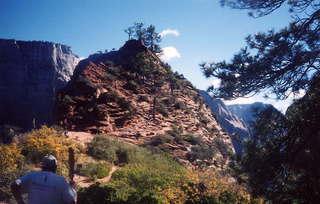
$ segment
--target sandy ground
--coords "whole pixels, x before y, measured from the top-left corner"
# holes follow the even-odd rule
[[[94,137],[94,135],[90,133],[84,132],[78,132],[68,131],[66,134],[68,138],[74,139],[75,140],[83,144],[90,142]]]

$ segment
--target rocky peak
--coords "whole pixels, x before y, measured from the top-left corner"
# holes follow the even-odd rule
[[[51,124],[53,120],[53,107],[56,91],[65,86],[70,79],[73,73],[75,66],[79,63],[79,58],[71,52],[70,47],[64,45],[47,42],[37,41],[23,41],[0,39],[0,124],[10,124],[22,127],[26,129],[30,129],[35,125],[37,127],[44,124]]]
[[[148,49],[144,44],[142,41],[138,40],[129,40],[123,45],[124,46],[120,48],[119,52],[120,52],[125,55],[135,55],[141,52],[147,52],[148,50]]]
[[[172,72],[169,66],[162,63],[160,59],[140,42],[135,40],[129,40],[120,50],[107,53],[93,55],[79,63],[76,69],[77,74],[72,79],[65,88],[61,90],[57,96],[56,106],[57,110],[57,124],[69,130],[96,133],[102,133],[121,140],[170,152],[178,158],[181,163],[188,165],[204,165],[208,166],[225,167],[234,151],[229,137],[220,127],[211,112],[203,103],[203,99],[195,88],[181,75]]]

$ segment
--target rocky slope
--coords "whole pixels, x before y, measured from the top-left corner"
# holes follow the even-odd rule
[[[248,124],[241,118],[236,114],[230,111],[228,107],[229,106],[226,106],[222,100],[213,98],[205,91],[200,91],[201,95],[205,98],[205,103],[209,106],[211,110],[215,115],[220,125],[227,131],[230,136],[231,137],[234,148],[237,154],[241,153],[242,149],[242,145],[241,140],[249,138],[250,134]]]
[[[208,108],[203,104],[203,100],[198,92],[183,76],[172,72],[169,66],[165,64],[139,41],[131,40],[118,50],[104,54],[96,54],[80,62],[76,69],[73,77],[66,87],[61,90],[57,96],[56,110],[57,116],[57,124],[69,130],[96,133],[103,133],[121,140],[145,146],[150,146],[154,149],[158,149],[172,153],[182,164],[194,166],[204,165],[225,168],[234,151],[229,136],[221,128]]]
[[[0,39],[0,124],[9,124],[29,129],[35,126],[38,127],[43,124],[51,124],[53,120],[53,114],[52,114],[56,91],[65,86],[70,79],[73,73],[75,67],[79,61],[79,58],[73,54],[68,46],[53,43],[36,41],[29,42],[21,41]]]

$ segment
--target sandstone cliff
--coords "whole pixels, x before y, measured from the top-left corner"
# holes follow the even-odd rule
[[[73,73],[75,67],[79,61],[79,58],[73,54],[68,46],[46,42],[34,41],[30,42],[11,40],[0,39],[0,124],[9,124],[19,126],[25,129],[29,129],[35,126],[38,127],[43,124],[51,124],[53,120],[53,108],[56,91],[65,86],[70,79]]]
[[[181,75],[172,72],[169,66],[165,64],[139,41],[131,40],[126,43],[119,51],[115,51],[104,54],[96,54],[80,62],[76,69],[73,77],[66,87],[61,90],[57,96],[56,114],[57,124],[69,130],[96,133],[102,133],[121,140],[169,152],[176,156],[180,162],[186,165],[225,167],[234,151],[229,137],[220,127],[211,112],[203,103],[203,99],[195,88]]]

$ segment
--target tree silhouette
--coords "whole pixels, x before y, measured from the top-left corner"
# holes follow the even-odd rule
[[[289,107],[285,116],[274,111],[268,110],[259,113],[258,118],[255,124],[255,133],[245,146],[245,152],[240,162],[242,171],[248,179],[248,183],[252,190],[252,193],[256,196],[262,196],[274,203],[317,203],[320,198],[320,170],[318,166],[320,159],[320,151],[319,153],[320,143],[319,138],[320,132],[319,125],[320,117],[319,113],[320,109],[320,79],[315,79],[311,81],[311,85],[304,97],[296,101]]]
[[[245,152],[240,165],[250,187],[254,195],[264,197],[274,203],[317,203],[320,198],[320,171],[318,167],[320,160],[319,150],[320,146],[319,112],[320,108],[319,98],[320,92],[320,2],[316,0],[263,0],[259,1],[249,0],[221,0],[222,5],[237,9],[248,9],[251,17],[261,17],[269,14],[281,7],[286,5],[293,15],[292,22],[286,27],[277,32],[273,30],[246,37],[247,46],[234,56],[230,62],[204,63],[200,65],[205,77],[215,77],[221,79],[221,87],[208,87],[216,96],[231,99],[256,93],[268,89],[280,99],[285,99],[292,93],[307,90],[306,96],[296,101],[288,109],[285,117],[278,117],[269,111],[262,113],[256,123],[256,133],[247,143]]]
[[[156,31],[156,29],[154,25],[149,25],[148,27],[144,27],[144,24],[142,23],[134,23],[134,25],[127,28],[124,32],[128,34],[129,41],[131,39],[141,40],[149,50],[153,51],[151,52],[160,53],[161,51],[161,49],[159,44],[161,41],[161,36]]]
[[[255,17],[259,17],[267,15],[285,4],[288,4],[290,13],[294,14],[293,21],[286,27],[277,32],[273,30],[263,33],[262,32],[255,35],[251,35],[246,38],[247,46],[234,56],[230,63],[224,61],[210,64],[204,63],[200,65],[202,70],[206,77],[215,77],[221,79],[221,85],[219,88],[215,87],[208,87],[216,96],[231,99],[257,93],[263,90],[268,89],[280,99],[285,99],[292,93],[296,93],[303,89],[307,89],[310,85],[310,81],[320,69],[320,5],[318,0],[273,0],[263,1],[241,0],[222,0],[221,3],[232,8],[250,10],[249,15]]]

